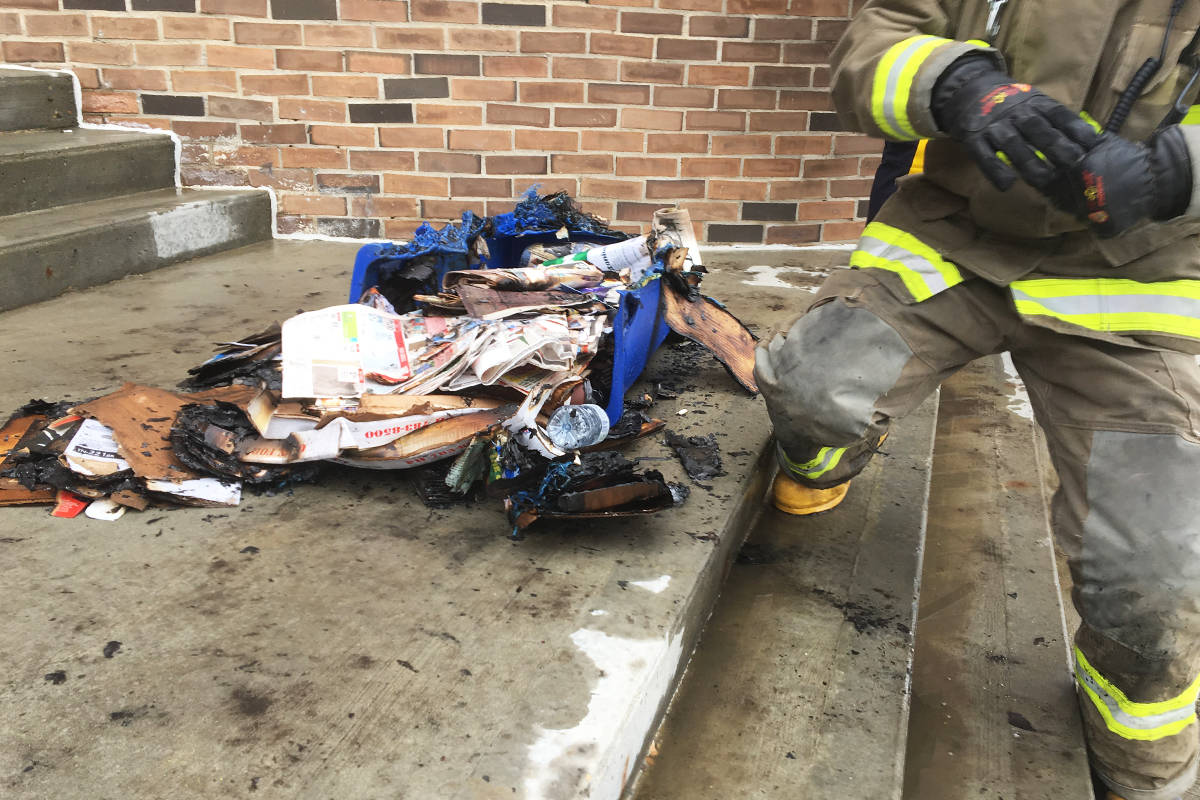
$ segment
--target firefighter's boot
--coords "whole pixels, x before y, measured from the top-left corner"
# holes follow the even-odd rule
[[[773,487],[773,503],[778,510],[794,515],[808,515],[832,509],[842,502],[848,491],[850,481],[825,489],[816,489],[810,488],[793,479],[781,470],[776,476]]]

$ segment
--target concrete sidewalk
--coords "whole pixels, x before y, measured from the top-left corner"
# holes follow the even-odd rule
[[[748,397],[709,355],[691,346],[661,351],[648,375],[684,384],[679,398],[652,409],[679,433],[717,433],[728,474],[699,487],[682,508],[653,517],[607,523],[539,524],[514,544],[498,501],[438,512],[422,506],[404,474],[331,470],[322,482],[276,496],[248,497],[239,509],[152,510],[111,523],[50,518],[45,507],[0,509],[0,575],[11,609],[0,629],[0,793],[9,798],[411,797],[416,798],[616,798],[632,772],[765,490],[767,423],[759,399]],[[81,399],[113,390],[126,380],[170,387],[219,342],[304,310],[344,301],[355,244],[272,242],[123,280],[0,315],[0,356],[6,364],[0,406],[6,413],[32,397]],[[749,320],[765,326],[786,315],[803,292],[779,287],[813,282],[799,270],[716,271],[705,288]],[[673,480],[688,480],[667,447],[654,438],[633,451]]]

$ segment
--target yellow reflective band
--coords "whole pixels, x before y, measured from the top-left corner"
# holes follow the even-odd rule
[[[970,39],[972,40],[967,40],[966,44],[970,44],[985,48],[991,49],[993,47],[991,43],[981,39]]]
[[[842,448],[822,447],[816,456],[808,462],[800,463],[795,462],[780,448],[789,469],[794,473],[808,479],[815,479],[820,477],[835,468],[848,448]]]
[[[1200,105],[1194,105],[1189,108],[1189,110],[1179,124],[1184,125],[1195,125],[1200,124]]]
[[[1102,132],[1103,126],[1086,111],[1081,111],[1079,116],[1086,122],[1098,133]]]
[[[1024,316],[1038,316],[1047,317],[1095,331],[1116,333],[1145,332],[1200,338],[1200,280],[1183,280],[1145,283],[1126,279],[1098,279],[1036,279],[1012,282],[1009,287],[1017,311]]]
[[[921,138],[909,121],[908,108],[914,78],[921,65],[936,48],[952,40],[927,35],[907,38],[892,46],[884,55],[877,66],[873,83],[871,109],[874,121],[887,136],[899,140],[915,140]]]
[[[873,268],[887,270],[899,276],[914,299],[919,302],[962,282],[964,278],[954,264],[942,258],[935,250],[912,235],[898,228],[878,222],[867,224],[849,263],[854,268]]]
[[[925,156],[929,139],[922,139],[918,144],[908,174],[915,174],[922,173],[924,169]]]
[[[1180,733],[1196,721],[1195,704],[1200,693],[1200,675],[1181,694],[1167,700],[1147,703],[1132,701],[1117,687],[1102,676],[1087,660],[1077,646],[1074,650],[1076,662],[1075,675],[1078,685],[1082,688],[1105,721],[1107,729],[1123,738],[1141,741],[1154,741]]]

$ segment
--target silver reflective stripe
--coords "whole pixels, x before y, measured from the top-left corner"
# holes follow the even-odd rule
[[[1114,720],[1123,726],[1137,730],[1152,730],[1173,723],[1181,722],[1190,718],[1196,714],[1195,708],[1190,705],[1156,715],[1136,716],[1126,713],[1112,696],[1089,675],[1077,661],[1075,669],[1076,678],[1093,692],[1095,696],[1105,705]]]
[[[1009,285],[1015,300],[1035,303],[1061,315],[1119,314],[1136,313],[1156,313],[1187,317],[1200,318],[1200,300],[1164,294],[1096,295],[1073,295],[1054,297],[1042,297],[1030,295],[1015,286]]]
[[[906,249],[883,241],[865,233],[860,239],[856,249],[886,260],[896,262],[918,274],[927,286],[933,295],[950,288],[942,274],[929,260]]]
[[[921,36],[913,39],[897,57],[893,62],[887,76],[886,89],[882,98],[882,110],[885,118],[893,130],[900,134],[906,134],[912,126],[906,125],[902,126],[897,115],[897,100],[907,108],[907,103],[910,97],[910,91],[905,91],[902,97],[898,97],[899,87],[899,82],[905,71],[906,65],[915,52],[938,38],[930,36]]]

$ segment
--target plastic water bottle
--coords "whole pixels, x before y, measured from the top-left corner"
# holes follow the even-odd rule
[[[547,433],[554,444],[564,450],[575,450],[598,444],[608,436],[610,426],[608,418],[602,407],[592,404],[562,406],[553,413],[547,425]]]

